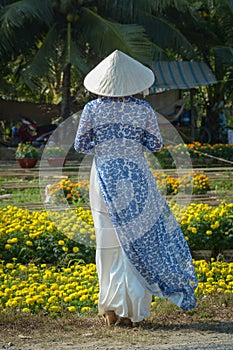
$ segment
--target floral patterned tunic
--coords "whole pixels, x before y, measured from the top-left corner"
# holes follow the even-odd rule
[[[156,187],[156,182],[149,168],[144,155],[145,151],[159,151],[162,147],[162,140],[154,111],[147,102],[132,97],[116,98],[102,97],[87,103],[82,113],[74,145],[77,152],[93,154],[100,186],[108,211],[122,248],[130,262],[135,273],[140,281],[151,294],[168,298],[177,305],[186,310],[193,308],[196,302],[194,293],[197,283],[189,248],[179,225],[166,202]]]

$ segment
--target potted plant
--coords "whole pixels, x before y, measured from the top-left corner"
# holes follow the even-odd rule
[[[16,150],[15,157],[22,168],[33,168],[36,164],[38,160],[38,155],[39,153],[37,149],[29,143],[22,144],[20,143],[17,148]]]
[[[62,148],[58,146],[49,146],[49,145],[45,147],[44,154],[44,158],[46,158],[48,162],[51,166],[63,166],[66,160],[65,155],[66,157],[66,151]]]

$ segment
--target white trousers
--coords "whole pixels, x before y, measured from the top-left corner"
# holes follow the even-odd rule
[[[136,277],[124,252],[120,245],[117,235],[107,211],[105,203],[102,196],[96,173],[95,165],[93,162],[90,181],[90,201],[94,223],[96,236],[96,263],[100,288],[98,304],[99,313],[103,315],[107,311],[113,310],[118,316],[130,318],[132,322],[139,322],[145,318],[149,317],[152,296],[141,284]]]

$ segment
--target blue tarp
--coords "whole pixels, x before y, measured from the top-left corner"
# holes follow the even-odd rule
[[[156,93],[171,90],[175,90],[190,89],[202,86],[212,85],[218,83],[213,73],[209,67],[203,62],[180,61],[158,61],[150,65],[155,75],[155,82],[151,89],[150,88],[150,93]]]

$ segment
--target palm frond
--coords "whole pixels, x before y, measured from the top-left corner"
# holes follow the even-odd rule
[[[229,8],[232,13],[233,13],[233,0],[225,0],[225,1]]]
[[[50,1],[46,0],[34,1],[36,0],[22,0],[20,1],[14,2],[2,8],[0,22],[1,20],[1,29],[6,35],[10,35],[12,31],[23,26],[24,22],[30,20],[33,24],[33,20],[38,20],[42,23],[49,24],[53,16],[52,9]]]
[[[51,63],[52,61],[56,61],[57,55],[57,47],[58,34],[56,25],[54,25],[47,33],[45,37],[43,38],[43,42],[41,46],[39,47],[37,52],[33,57],[32,61],[29,64],[27,68],[25,73],[32,76],[37,77],[35,76],[40,77],[52,74],[51,67]]]
[[[212,50],[214,54],[216,63],[220,65],[229,66],[231,66],[233,69],[233,48],[229,47],[217,46],[219,47],[213,47]]]
[[[150,61],[152,52],[152,45],[146,36],[143,27],[138,25],[125,25],[109,21],[100,16],[96,13],[87,8],[83,8],[83,11],[79,21],[80,29],[90,44],[99,54],[102,57],[117,49],[119,49],[126,53],[143,62]]]
[[[193,47],[186,37],[182,34],[180,30],[178,29],[172,24],[162,18],[149,15],[144,17],[144,26],[151,40],[164,50],[167,48],[172,50],[177,53],[181,54],[187,58],[195,57],[195,53]]]
[[[169,7],[173,7],[180,11],[180,10],[188,12],[190,11],[190,3],[186,0],[126,0],[128,1],[122,0],[97,0],[98,7],[100,14],[104,17],[109,17],[113,18],[119,22],[124,23],[135,23],[135,19],[136,20],[140,19],[140,13],[149,14],[161,13],[161,12]]]
[[[70,63],[79,71],[83,74],[87,74],[89,70],[89,68],[81,51],[78,47],[77,43],[75,41],[71,40],[71,50]]]

